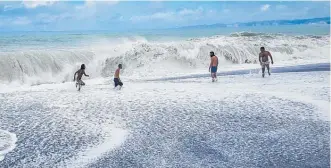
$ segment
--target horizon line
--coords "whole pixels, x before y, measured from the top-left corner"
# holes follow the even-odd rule
[[[188,28],[192,28],[200,26],[207,26],[226,25],[245,24],[257,22],[256,23],[262,22],[281,21],[289,21],[304,20],[323,19],[328,19],[329,21],[330,22],[326,25],[330,25],[331,16],[326,16],[324,17],[307,18],[301,19],[297,18],[295,19],[287,19],[269,20],[265,20],[257,21],[259,20],[246,22],[225,23],[220,23],[206,24],[202,24],[183,26],[179,27],[159,28],[142,29],[136,28],[137,29],[118,30],[101,29],[81,30],[36,30],[1,30],[0,28],[0,32],[69,32],[80,31],[84,32],[95,31],[101,31],[120,32],[138,31],[147,30],[162,30],[177,29]],[[285,25],[259,25],[262,26],[287,26]],[[254,26],[245,25],[243,26],[240,27],[252,27]],[[291,24],[294,25],[306,25],[304,24]]]

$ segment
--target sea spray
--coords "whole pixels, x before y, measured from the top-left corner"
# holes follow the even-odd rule
[[[123,75],[134,78],[141,78],[153,76],[161,77],[179,71],[192,71],[207,67],[209,63],[208,53],[213,50],[219,58],[220,66],[239,64],[258,64],[259,47],[263,46],[273,54],[275,62],[289,62],[298,63],[306,61],[316,61],[327,60],[330,53],[328,36],[290,36],[279,34],[249,33],[242,32],[240,33],[234,33],[229,36],[217,36],[201,38],[194,38],[186,40],[162,42],[148,41],[142,37],[133,39],[127,38],[115,41],[114,40],[101,38],[97,43],[95,39],[90,45],[67,49],[60,48],[44,49],[37,50],[23,49],[16,51],[0,52],[0,83],[7,84],[15,82],[32,85],[47,83],[58,83],[72,81],[74,71],[84,62],[87,66],[87,71],[91,76],[91,78],[102,77],[112,77],[114,71],[119,63],[123,63]]]

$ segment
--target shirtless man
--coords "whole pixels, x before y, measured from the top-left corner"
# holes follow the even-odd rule
[[[119,84],[120,88],[119,89],[121,89],[121,88],[123,85],[123,84],[120,79],[119,74],[120,76],[120,69],[122,69],[122,64],[120,64],[119,63],[118,68],[115,72],[114,77],[115,89]]]
[[[218,57],[216,56],[215,55],[213,51],[210,52],[211,62],[209,68],[209,72],[211,72],[212,82],[215,82],[217,79],[217,73],[218,61]]]
[[[267,52],[264,47],[261,47],[260,50],[261,51],[259,55],[259,61],[262,68],[262,77],[266,76],[265,75],[265,67],[267,67],[268,73],[270,77],[270,69],[269,65],[270,63],[268,58],[270,55],[272,65],[273,63],[273,59],[271,54],[268,50]]]
[[[85,84],[81,79],[84,74],[85,76],[89,77],[89,75],[86,75],[85,70],[85,66],[86,65],[82,64],[80,69],[79,70],[75,72],[74,77],[74,81],[76,81],[76,74],[78,74],[77,77],[76,88],[78,84],[82,85],[86,85]]]

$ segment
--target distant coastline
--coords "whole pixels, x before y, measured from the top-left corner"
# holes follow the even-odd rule
[[[295,25],[314,24],[330,24],[330,17],[323,17],[319,18],[302,19],[284,20],[276,20],[256,21],[251,22],[235,23],[231,23],[229,24],[221,23],[206,25],[202,25],[186,26],[174,28],[171,29],[189,29],[204,28],[208,28],[227,27],[237,27],[256,26],[268,26],[287,25]]]

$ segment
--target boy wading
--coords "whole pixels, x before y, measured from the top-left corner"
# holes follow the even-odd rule
[[[121,89],[121,88],[123,85],[123,84],[120,79],[119,74],[120,76],[120,69],[122,69],[122,65],[120,64],[119,63],[118,68],[115,72],[114,77],[114,81],[115,89],[117,86],[121,86],[118,88]]]
[[[76,81],[76,88],[78,84],[79,85],[84,86],[85,84],[82,80],[82,76],[84,75],[88,77],[90,76],[88,75],[86,75],[85,70],[85,64],[82,64],[80,69],[79,70],[75,72],[74,77],[74,81]],[[76,74],[77,76],[77,82],[76,79]],[[80,87],[78,90],[80,91]]]

